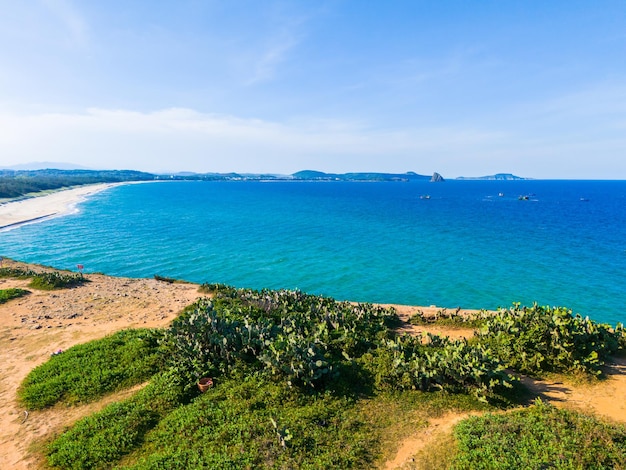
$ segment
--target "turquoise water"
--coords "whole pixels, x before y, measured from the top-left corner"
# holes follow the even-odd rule
[[[95,195],[80,205],[80,212],[0,233],[0,255],[72,270],[82,263],[86,271],[133,277],[150,277],[156,274],[199,282],[220,282],[242,287],[297,288],[307,292],[360,301],[473,308],[495,308],[516,302],[566,306],[592,318],[613,323],[626,320],[626,181],[448,181],[444,183],[338,183],[180,182],[120,186]],[[518,195],[528,195],[528,200],[518,200]]]

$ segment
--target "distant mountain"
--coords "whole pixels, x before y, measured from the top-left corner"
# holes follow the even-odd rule
[[[371,172],[359,172],[339,174],[322,172],[311,170],[303,170],[291,175],[294,180],[315,181],[391,181],[405,181],[430,180],[431,176],[421,175],[414,172],[409,172],[400,174]]]
[[[31,163],[12,165],[14,166],[6,166],[0,167],[0,169],[19,170],[43,170],[47,169],[68,170],[89,170],[89,168],[77,164],[62,162],[29,162]]]
[[[530,178],[516,176],[512,174],[506,173],[497,173],[499,174],[485,176],[475,177],[457,177],[456,180],[497,180],[501,181],[518,180],[526,180]]]
[[[92,170],[80,168],[65,169],[52,167],[78,167],[79,165],[55,162],[36,162],[25,165],[17,165],[4,169],[0,168],[0,199],[6,199],[17,198],[48,190],[52,190],[93,183],[102,182],[149,181],[162,180],[233,181],[326,181],[381,182],[444,181],[443,177],[437,173],[430,176],[409,172],[400,174],[392,173],[366,172],[358,172],[339,174],[310,170],[305,170],[290,175],[235,173],[197,173],[185,171],[175,173],[155,174],[129,170]],[[27,167],[47,167],[43,169],[23,169]],[[492,180],[496,177],[484,177]]]

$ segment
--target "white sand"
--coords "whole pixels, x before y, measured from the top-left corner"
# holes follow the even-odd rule
[[[34,197],[22,200],[8,202],[0,205],[0,230],[5,230],[13,228],[26,223],[30,223],[69,213],[75,210],[75,206],[80,202],[84,201],[88,196],[96,193],[124,183],[99,183],[82,186],[76,188],[58,191],[46,195]]]

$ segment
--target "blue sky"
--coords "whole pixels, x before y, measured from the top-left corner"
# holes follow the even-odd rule
[[[447,177],[484,175],[503,172],[538,178],[626,179],[626,1],[419,1],[320,0],[316,1],[192,1],[0,0],[0,167],[35,161],[71,162],[92,168],[128,168],[148,171],[249,172],[290,173],[307,168],[331,172],[368,171],[440,173]]]

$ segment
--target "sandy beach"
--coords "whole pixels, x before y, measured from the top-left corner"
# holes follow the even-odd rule
[[[108,189],[115,186],[127,183],[97,183],[59,191],[40,196],[36,196],[25,199],[7,202],[0,205],[0,230],[7,230],[28,223],[39,221],[69,213],[75,210],[76,205],[84,200],[89,196]]]

